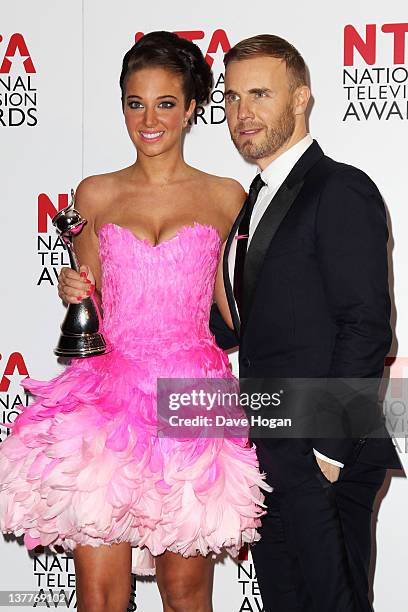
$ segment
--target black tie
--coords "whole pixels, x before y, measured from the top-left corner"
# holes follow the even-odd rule
[[[250,186],[248,196],[244,205],[246,207],[238,229],[238,236],[244,235],[245,237],[238,238],[237,243],[235,264],[233,289],[235,298],[240,316],[242,319],[243,293],[243,280],[244,264],[247,250],[249,229],[250,220],[254,206],[258,197],[259,192],[265,183],[262,179],[260,174],[257,174]]]

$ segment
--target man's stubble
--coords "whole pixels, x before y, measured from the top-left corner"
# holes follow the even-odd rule
[[[292,103],[290,101],[272,126],[266,126],[266,134],[265,138],[260,142],[255,142],[250,139],[240,145],[239,138],[235,133],[230,135],[234,144],[242,156],[248,160],[257,160],[273,156],[278,151],[289,141],[294,132],[296,123]],[[265,126],[258,124],[248,124],[241,123],[236,126],[235,132],[245,129],[256,129]]]

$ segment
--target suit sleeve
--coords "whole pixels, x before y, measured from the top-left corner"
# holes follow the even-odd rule
[[[237,346],[239,342],[235,332],[228,327],[223,318],[216,303],[213,303],[211,308],[209,325],[211,333],[215,336],[216,343],[223,349],[226,350]]]
[[[375,184],[361,171],[351,167],[346,167],[330,177],[321,193],[316,220],[317,255],[331,316],[337,330],[329,375],[331,379],[354,379],[355,397],[349,406],[360,409],[359,418],[373,418],[369,411],[383,371],[385,358],[391,345],[392,335],[390,324],[390,301],[388,285],[388,263],[387,247],[388,233],[385,209],[382,198]],[[343,463],[353,448],[353,441],[349,436],[345,438],[315,440],[313,446],[319,452]],[[354,409],[348,413],[354,418],[356,413]],[[377,379],[371,381],[360,379]]]

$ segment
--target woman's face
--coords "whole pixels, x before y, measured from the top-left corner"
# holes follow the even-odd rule
[[[176,147],[180,149],[182,131],[186,126],[195,106],[196,101],[192,100],[190,106],[186,110],[181,76],[160,67],[153,67],[138,70],[130,75],[127,81],[123,110],[128,133],[138,152],[153,157],[168,151]]]

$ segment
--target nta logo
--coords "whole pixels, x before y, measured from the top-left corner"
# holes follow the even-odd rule
[[[58,199],[58,209],[54,203],[48,195],[44,193],[40,193],[38,197],[38,215],[37,219],[38,231],[40,233],[46,233],[48,230],[48,220],[50,220],[61,210],[68,206],[68,194],[66,193],[58,194],[57,201]]]
[[[59,211],[68,206],[68,193],[59,193],[57,197],[53,200],[45,192],[38,195],[37,240],[37,249],[38,255],[41,261],[41,270],[36,285],[40,285],[45,282],[53,286],[58,280],[58,267],[70,265],[68,256],[65,245],[61,237],[57,234],[50,221]],[[49,225],[52,232],[48,234]]]
[[[379,35],[376,24],[369,24],[365,26],[365,35],[360,34],[353,25],[347,25],[344,29],[344,66],[353,66],[355,58],[355,51],[358,52],[366,64],[373,65],[376,63],[377,55],[377,39]],[[385,24],[381,26],[381,33],[385,34],[393,37],[393,64],[405,64],[405,36],[408,31],[408,23],[395,23],[393,24]]]
[[[11,128],[23,126],[33,127],[37,125],[37,89],[35,81],[36,77],[36,70],[24,37],[21,33],[14,33],[8,39],[0,34],[0,127]]]
[[[10,355],[5,366],[2,377],[0,381],[0,392],[7,392],[9,389],[11,383],[10,379],[14,374],[16,370],[20,376],[28,376],[28,370],[23,357],[21,353],[17,352],[10,353]],[[0,360],[2,359],[2,355],[0,355]]]
[[[347,105],[343,115],[343,121],[394,120],[408,120],[408,70],[405,65],[406,53],[406,35],[408,31],[408,23],[388,23],[383,25],[369,24],[365,25],[365,32],[359,31],[352,25],[346,25],[344,29],[344,52],[343,85]]]
[[[13,33],[7,43],[6,49],[4,53],[3,60],[0,66],[0,73],[9,74],[15,61],[17,63],[16,57],[17,51],[22,60],[22,64],[27,74],[37,73],[23,35],[20,33]],[[3,43],[3,36],[0,34],[0,43]]]

